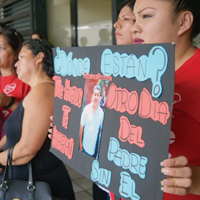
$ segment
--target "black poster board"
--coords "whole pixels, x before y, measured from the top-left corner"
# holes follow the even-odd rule
[[[97,184],[125,199],[130,199],[134,200],[139,199],[144,200],[148,199],[161,200],[163,196],[160,183],[165,177],[161,172],[160,162],[168,157],[168,150],[172,111],[172,107],[174,87],[174,73],[175,69],[174,48],[174,44],[145,44],[143,45],[133,45],[90,47],[76,47],[59,49],[59,47],[53,49],[55,74],[54,78],[55,82],[54,115],[54,121],[52,145],[50,151],[72,168]]]

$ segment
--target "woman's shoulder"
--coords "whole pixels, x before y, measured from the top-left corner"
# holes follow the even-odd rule
[[[26,105],[30,105],[29,106],[37,104],[37,105],[41,104],[40,105],[52,103],[54,99],[54,82],[48,81],[46,82],[42,82],[31,88],[31,90],[27,96],[25,97],[24,101],[23,106],[26,107]]]
[[[200,66],[199,68],[200,64],[200,50],[197,46],[196,49],[196,50],[193,56],[189,59],[188,60],[186,63],[186,65],[187,65],[191,68],[192,68],[197,72],[195,73],[199,73],[200,71]]]
[[[44,81],[39,83],[33,87],[32,88],[33,93],[38,93],[38,95],[42,95],[47,94],[47,93],[52,94],[52,91],[54,91],[54,82],[52,81]]]

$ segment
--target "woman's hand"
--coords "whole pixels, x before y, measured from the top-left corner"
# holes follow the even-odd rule
[[[11,97],[9,97],[6,95],[2,93],[0,93],[0,106],[7,106],[11,101],[12,100]]]
[[[165,160],[160,164],[165,168],[162,168],[161,172],[167,176],[161,183],[162,186],[163,184],[162,190],[167,193],[179,195],[185,195],[189,193],[193,193],[192,186],[193,182],[192,177],[193,172],[191,167],[189,166],[187,157],[182,156],[178,157]]]
[[[4,168],[0,168],[0,173],[1,175],[4,170]]]
[[[50,120],[52,121],[50,124],[50,129],[48,129],[48,132],[51,134],[48,134],[48,136],[51,140],[52,139],[53,127],[54,116],[50,116]]]
[[[3,93],[0,93],[0,106],[7,106],[11,103],[12,99],[12,98],[8,96]],[[11,110],[13,112],[19,104],[19,102],[15,100],[14,99],[14,103],[13,101],[11,106],[10,104],[9,110]]]

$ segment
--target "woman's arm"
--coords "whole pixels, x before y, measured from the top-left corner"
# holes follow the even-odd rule
[[[182,156],[174,158],[168,159],[162,162],[161,165],[165,168],[162,168],[162,172],[169,178],[167,178],[160,183],[163,185],[162,189],[164,192],[179,195],[185,195],[189,193],[200,195],[200,166],[189,166],[187,157]]]
[[[2,151],[4,146],[6,142],[6,135],[4,135],[0,142],[0,151]]]
[[[46,83],[36,85],[25,99],[23,103],[24,105],[24,115],[22,129],[22,134],[19,142],[15,146],[13,152],[13,165],[20,165],[25,164],[31,160],[35,156],[42,146],[47,136],[47,129],[48,131],[50,120],[48,116],[53,115],[54,89],[53,85]],[[5,165],[6,163],[5,153],[7,155],[6,151],[0,154],[0,164]]]

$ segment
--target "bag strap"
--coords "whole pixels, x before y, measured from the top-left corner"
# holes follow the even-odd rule
[[[28,170],[29,170],[29,174],[28,187],[27,188],[29,192],[29,200],[34,200],[35,198],[34,199],[34,194],[35,186],[33,184],[32,167],[31,162],[29,162],[28,164],[27,162]]]
[[[12,180],[13,176],[12,175],[12,155],[14,146],[8,150],[7,158],[7,162],[4,171],[5,169],[2,181],[2,184],[0,186],[0,200],[5,200],[5,197],[6,191],[8,188],[7,181],[8,179]],[[29,200],[35,200],[35,194],[34,189],[35,191],[35,185],[34,187],[33,183],[32,168],[31,163],[30,161],[27,165],[29,172],[28,184],[27,188],[29,195]],[[8,167],[9,169],[9,178],[8,175]]]
[[[34,196],[35,185],[34,187],[33,182],[32,169],[31,162],[27,163],[27,165],[29,173],[28,184],[27,189],[29,193],[29,200],[34,200],[35,198],[34,199],[35,194]],[[13,179],[12,178],[12,159],[13,147],[9,149],[9,159],[10,163],[9,170],[9,178]]]
[[[8,177],[8,173],[9,163],[9,157],[10,155],[9,150],[10,150],[9,148],[7,155],[7,161],[4,171],[3,179],[2,180],[2,185],[6,180],[7,182]]]
[[[9,156],[9,170],[8,179],[11,180],[13,179],[13,176],[12,171],[13,173],[12,168],[12,159],[13,147],[8,150]]]
[[[10,148],[8,151],[7,158],[7,162],[4,170],[4,174],[2,180],[2,184],[0,186],[0,200],[4,200],[5,198],[6,190],[8,189],[7,182],[8,172],[8,168],[9,164],[8,166],[10,154],[9,150],[10,152]]]

